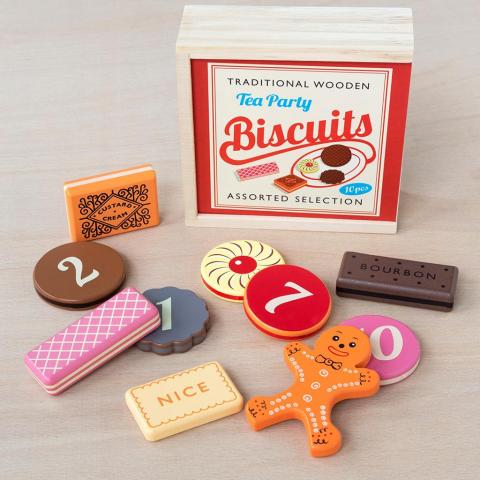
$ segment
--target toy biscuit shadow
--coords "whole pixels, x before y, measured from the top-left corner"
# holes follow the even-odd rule
[[[284,350],[285,361],[295,376],[295,382],[291,387],[271,397],[254,397],[248,401],[245,411],[248,420],[253,429],[257,431],[275,424],[292,419],[297,419],[303,422],[308,434],[311,454],[316,457],[332,455],[341,448],[341,433],[331,422],[331,410],[336,403],[346,399],[372,396],[379,390],[379,375],[374,371],[363,367],[369,362],[371,351],[368,336],[356,328],[342,325],[328,329],[319,337],[313,350],[301,343],[295,342],[288,344]]]

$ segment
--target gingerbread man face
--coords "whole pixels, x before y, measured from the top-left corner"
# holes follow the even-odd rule
[[[368,364],[371,354],[370,342],[368,336],[363,332],[353,327],[347,326],[338,326],[326,330],[318,339],[315,345],[315,351],[319,353],[316,361],[321,362],[321,356],[343,366],[356,367],[362,367]]]
[[[288,344],[284,350],[284,359],[296,378],[291,387],[271,397],[255,397],[248,401],[245,410],[247,418],[254,430],[259,430],[280,422],[292,419],[296,419],[303,422],[309,436],[310,451],[313,456],[325,456],[333,454],[341,448],[341,432],[332,424],[331,413],[334,404],[346,399],[371,396],[379,390],[379,376],[375,371],[362,367],[368,363],[371,354],[369,338],[362,331],[350,326],[337,326],[326,330],[318,339],[314,350],[299,342]]]

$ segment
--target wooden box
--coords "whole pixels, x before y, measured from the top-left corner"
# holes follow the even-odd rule
[[[412,12],[406,8],[253,7],[240,6],[186,6],[177,41],[178,88],[181,132],[181,148],[186,225],[394,233],[396,229],[403,146],[413,48]]]

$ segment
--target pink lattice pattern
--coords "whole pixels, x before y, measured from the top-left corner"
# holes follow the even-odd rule
[[[53,336],[28,353],[28,357],[41,374],[54,374],[82,357],[93,353],[100,345],[105,343],[114,344],[116,340],[124,329],[131,329],[132,324],[145,317],[145,314],[153,307],[143,296],[133,289],[127,288],[116,295],[106,302]]]
[[[238,179],[241,181],[268,175],[279,173],[279,168],[276,162],[264,163],[266,164],[259,165],[238,169],[236,172]]]

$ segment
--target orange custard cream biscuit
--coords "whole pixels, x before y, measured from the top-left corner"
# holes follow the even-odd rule
[[[159,217],[155,171],[151,165],[146,164],[140,166],[66,182],[64,186],[67,214],[70,236],[73,241],[82,241],[96,239],[158,225],[160,221]]]
[[[146,439],[150,441],[155,441],[242,411],[243,403],[243,398],[225,371],[218,362],[213,361],[130,389],[125,394],[127,405]]]

